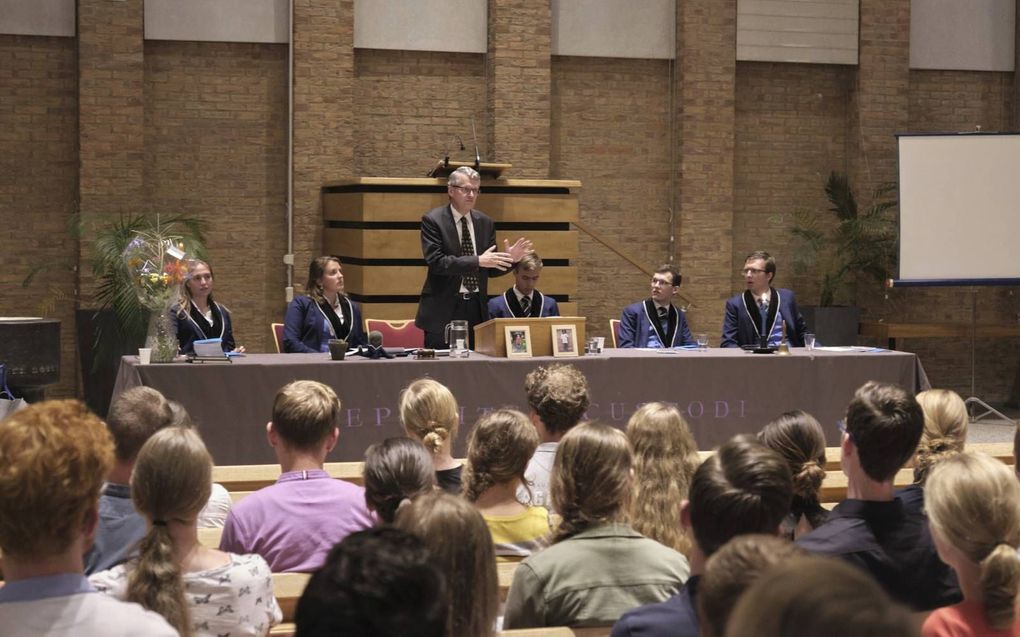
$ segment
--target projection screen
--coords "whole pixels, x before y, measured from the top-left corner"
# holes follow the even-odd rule
[[[893,285],[1020,285],[1020,134],[905,134],[899,136],[899,197],[900,201],[899,278]]]

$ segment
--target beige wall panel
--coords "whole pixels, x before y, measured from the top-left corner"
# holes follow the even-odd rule
[[[418,303],[362,303],[361,306],[363,318],[394,320],[404,320],[413,319],[416,315]],[[577,316],[577,302],[563,302],[558,304],[562,316]]]
[[[1013,72],[1015,67],[1016,0],[1009,0],[911,0],[910,49],[910,69],[997,71]]]
[[[552,55],[622,58],[671,59],[675,56],[675,0],[563,0],[552,0]]]
[[[357,230],[337,228],[326,228],[324,253],[364,259],[396,259],[419,258],[421,254],[420,232],[416,230],[401,230],[371,229]],[[572,259],[578,256],[578,232],[574,230],[568,231],[497,231],[497,245],[502,246],[505,239],[513,243],[519,237],[524,236],[531,240],[540,256],[545,259]]]
[[[432,208],[443,205],[449,201],[445,192],[433,195],[420,193],[327,193],[322,196],[325,220],[362,221],[419,221],[422,215]],[[527,222],[545,221],[552,222],[572,221],[578,218],[578,194],[559,195],[482,193],[477,207],[498,221]]]
[[[426,273],[426,266],[365,266],[349,264],[344,266],[345,286],[349,293],[367,295],[419,295]],[[571,295],[576,294],[577,280],[577,269],[573,266],[548,267],[543,268],[539,289],[548,294]],[[490,292],[495,294],[513,284],[512,275],[490,279]]]
[[[859,0],[737,0],[737,61],[766,61],[856,65],[858,60]]]
[[[487,49],[487,3],[479,0],[354,0],[354,47],[358,48],[453,52],[485,53]]]
[[[272,43],[289,43],[290,20],[288,0],[145,0],[145,38],[155,40]]]
[[[74,37],[76,32],[76,19],[75,0],[0,0],[0,34],[46,36]]]

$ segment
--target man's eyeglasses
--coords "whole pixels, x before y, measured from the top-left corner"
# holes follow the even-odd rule
[[[469,196],[475,196],[477,197],[480,193],[480,189],[466,186],[455,185],[451,185],[451,187],[460,190],[464,195]]]
[[[746,268],[741,270],[741,274],[745,276],[760,274],[766,272],[766,270],[754,268]]]

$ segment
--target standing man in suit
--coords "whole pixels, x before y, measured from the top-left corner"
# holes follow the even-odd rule
[[[672,305],[672,297],[678,294],[682,277],[677,267],[672,264],[663,264],[656,271],[651,280],[651,297],[645,300],[628,306],[623,310],[619,331],[618,346],[622,348],[669,348],[695,343],[686,321],[684,313]]]
[[[544,265],[537,253],[529,253],[513,266],[515,285],[504,292],[504,294],[490,299],[488,303],[489,318],[555,317],[560,315],[556,300],[544,295],[535,288]]]
[[[746,282],[746,290],[741,294],[731,297],[726,303],[721,347],[741,347],[747,345],[760,345],[762,334],[767,334],[768,345],[778,345],[782,336],[782,324],[786,324],[786,334],[791,346],[803,346],[806,324],[797,307],[795,297],[791,290],[773,288],[771,284],[776,272],[775,259],[766,251],[756,251],[747,256],[742,272]]]
[[[425,346],[429,348],[446,348],[444,328],[452,319],[468,320],[470,345],[474,347],[474,326],[488,320],[487,301],[488,277],[502,275],[531,250],[531,242],[521,237],[511,246],[504,240],[505,251],[496,251],[495,225],[492,219],[474,207],[480,192],[480,174],[468,167],[460,167],[450,175],[448,183],[449,204],[429,211],[422,217],[421,226],[422,251],[428,270],[422,290],[415,324],[425,332]]]

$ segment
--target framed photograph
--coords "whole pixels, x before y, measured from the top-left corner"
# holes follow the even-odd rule
[[[551,335],[553,355],[556,357],[575,357],[579,356],[576,331],[575,325],[554,325],[551,326]]]
[[[524,358],[532,356],[532,351],[530,327],[526,325],[520,326],[513,326],[509,325],[505,327],[505,337],[507,356],[509,358]]]

